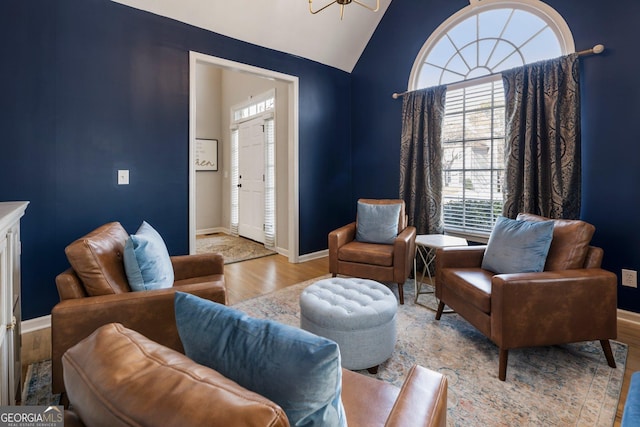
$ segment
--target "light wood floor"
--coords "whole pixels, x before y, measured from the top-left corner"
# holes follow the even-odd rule
[[[323,275],[328,273],[328,257],[297,264],[290,264],[285,256],[275,255],[258,259],[225,265],[225,277],[228,293],[229,304],[232,305],[240,301],[278,290],[297,283]],[[631,373],[640,370],[640,330],[620,321],[618,328],[618,341],[628,344],[629,350],[625,371],[624,380],[614,427],[620,426],[622,412],[626,399]],[[22,358],[24,368],[31,363],[41,360],[45,360],[51,357],[51,350],[50,329],[45,329],[23,335]]]
[[[240,301],[278,290],[309,279],[328,274],[328,257],[297,264],[289,263],[287,258],[281,255],[274,255],[252,260],[225,265],[225,279],[229,304],[232,305]],[[22,335],[22,352],[23,376],[24,380],[27,367],[34,362],[51,359],[51,343],[50,328],[47,328]]]

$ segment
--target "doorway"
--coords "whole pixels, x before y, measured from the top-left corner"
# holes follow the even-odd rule
[[[283,86],[286,100],[286,107],[284,112],[286,127],[286,136],[283,141],[278,140],[278,144],[284,144],[278,148],[284,150],[285,161],[281,162],[279,173],[283,173],[285,179],[278,181],[280,196],[277,202],[277,216],[276,221],[280,226],[280,231],[285,237],[281,240],[284,248],[278,246],[277,251],[288,257],[290,262],[299,262],[298,171],[298,96],[299,86],[297,77],[284,74],[194,52],[190,52],[190,143],[189,149],[190,155],[189,178],[189,237],[190,253],[195,253],[197,228],[196,223],[196,172],[194,164],[194,151],[196,135],[196,96],[198,92],[195,73],[197,65],[205,65],[219,68],[228,73],[271,80]],[[228,179],[228,169],[230,161],[230,137],[221,138],[219,152],[220,176]],[[226,206],[231,204],[229,191],[226,191],[222,203]],[[228,222],[222,226],[229,228]]]

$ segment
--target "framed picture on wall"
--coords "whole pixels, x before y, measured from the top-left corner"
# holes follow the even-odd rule
[[[195,171],[218,171],[218,139],[196,139],[195,144]]]

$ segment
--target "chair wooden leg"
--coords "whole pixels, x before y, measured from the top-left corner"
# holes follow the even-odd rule
[[[445,306],[445,303],[441,301],[439,301],[439,302],[435,318],[436,320],[440,320],[442,314]]]
[[[600,340],[601,345],[605,354],[605,356],[609,366],[616,369],[616,365],[609,340]]]
[[[337,273],[332,273],[332,277],[336,277],[337,275]]]
[[[403,284],[402,283],[398,283],[398,287],[399,299],[401,305],[405,304],[404,303],[403,286]]]
[[[501,381],[505,381],[506,377],[507,364],[508,360],[508,350],[500,348],[499,353],[499,374],[498,376]]]
[[[65,409],[69,409],[70,404],[67,393],[66,392],[62,392],[60,395],[60,397],[59,404],[63,406],[64,408]]]

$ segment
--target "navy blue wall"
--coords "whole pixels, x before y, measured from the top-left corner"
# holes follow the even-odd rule
[[[188,50],[196,51],[300,77],[300,254],[326,249],[326,232],[353,219],[356,197],[396,197],[398,193],[401,100],[392,100],[391,93],[405,90],[413,61],[429,34],[448,17],[468,4],[467,0],[393,1],[352,75],[321,64],[238,41],[104,0],[7,0],[0,15],[0,89],[2,153],[0,157],[0,200],[31,200],[23,224],[23,307],[25,319],[47,314],[58,299],[53,278],[68,266],[63,251],[69,242],[105,222],[118,219],[132,233],[143,219],[150,222],[164,235],[172,255],[188,252]],[[621,268],[640,269],[638,205],[640,200],[640,147],[635,126],[640,108],[636,74],[639,60],[633,53],[640,38],[640,4],[632,1],[610,2],[603,9],[601,1],[548,0],[549,4],[563,15],[572,30],[577,50],[601,43],[608,47],[604,54],[582,60],[583,132],[583,218],[597,226],[594,243],[605,248],[605,267],[619,274]],[[619,308],[640,312],[640,297],[637,290],[619,287]],[[116,169],[131,169],[131,185],[115,186]]]
[[[350,184],[351,80],[349,74],[321,64],[232,39],[105,0],[12,0],[4,2],[0,22],[2,65],[0,70],[1,108],[0,200],[27,200],[32,201],[22,222],[23,316],[27,319],[48,314],[58,300],[54,278],[68,266],[63,250],[67,244],[105,222],[117,220],[132,234],[143,220],[150,222],[164,236],[171,255],[188,253],[188,179],[189,51],[191,50],[276,71],[299,77],[300,254],[326,249],[327,232],[344,223],[350,214],[351,188]],[[131,185],[116,186],[116,170],[130,169]]]
[[[640,205],[640,146],[637,125],[640,114],[640,90],[637,77],[640,60],[636,54],[640,31],[637,20],[640,15],[640,3],[631,0],[603,3],[598,0],[550,0],[545,1],[564,17],[572,32],[577,50],[587,49],[601,42],[607,47],[604,54],[582,58],[582,103],[583,191],[582,218],[597,227],[593,243],[605,249],[604,267],[620,275],[621,268],[640,270],[640,222],[638,214]],[[412,0],[393,0],[382,21],[352,74],[353,131],[353,196],[392,197],[398,196],[401,99],[393,100],[390,94],[406,90],[412,65],[420,49],[428,37],[442,22],[470,3],[464,0],[435,0],[419,2]],[[640,313],[640,291],[619,286],[619,308]]]

